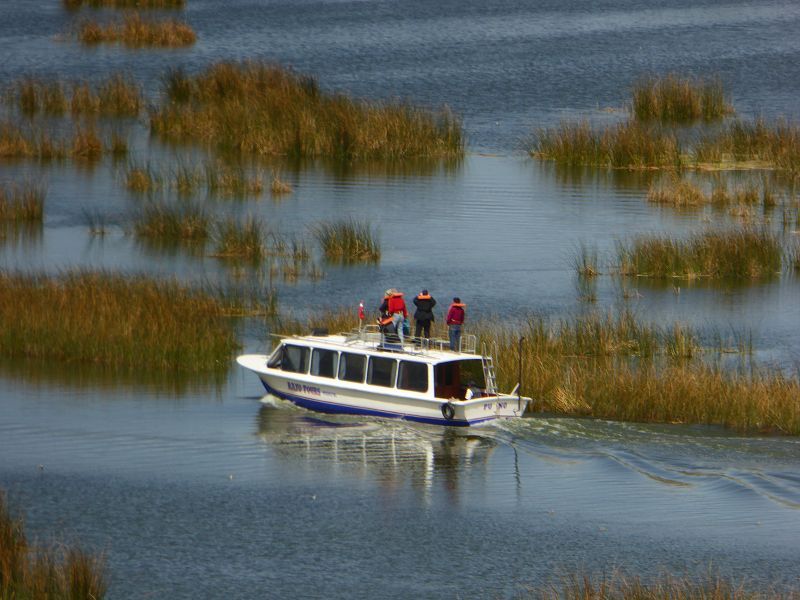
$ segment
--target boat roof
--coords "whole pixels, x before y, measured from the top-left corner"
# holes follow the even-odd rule
[[[422,340],[420,345],[415,346],[412,338],[408,337],[401,350],[399,343],[393,343],[382,344],[382,338],[380,333],[363,331],[333,334],[280,336],[283,343],[292,343],[317,348],[341,351],[352,351],[372,355],[414,360],[420,362],[435,364],[460,360],[481,360],[482,356],[474,353],[474,335],[467,345],[470,352],[457,352],[449,349],[449,341],[436,339]]]

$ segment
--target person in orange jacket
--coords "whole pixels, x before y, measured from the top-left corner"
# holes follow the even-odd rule
[[[446,323],[448,327],[448,331],[451,351],[460,349],[460,344],[462,328],[465,318],[465,311],[466,305],[462,303],[459,297],[454,297],[452,303],[449,308],[446,318]]]
[[[381,313],[391,317],[392,322],[395,328],[402,346],[404,337],[403,330],[403,324],[408,315],[408,313],[402,292],[394,289],[389,289],[386,293],[384,300],[380,308]]]
[[[434,321],[433,309],[436,305],[436,301],[429,293],[427,289],[424,290],[412,300],[417,309],[415,310],[414,318],[416,323],[415,328],[415,337],[419,338],[422,332],[425,338],[430,338],[431,323]]]

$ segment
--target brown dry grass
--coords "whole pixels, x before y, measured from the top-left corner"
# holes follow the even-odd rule
[[[130,47],[182,47],[194,44],[196,40],[196,35],[194,31],[187,23],[173,19],[159,20],[143,17],[137,13],[124,16],[123,21],[116,21],[104,25],[95,21],[84,21],[81,25],[78,32],[78,38],[83,44],[90,45],[105,43],[121,43]]]

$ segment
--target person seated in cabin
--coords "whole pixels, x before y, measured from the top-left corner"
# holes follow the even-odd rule
[[[477,385],[475,381],[471,380],[468,384],[466,388],[464,396],[465,400],[470,400],[474,398],[478,398],[484,396],[484,391]]]

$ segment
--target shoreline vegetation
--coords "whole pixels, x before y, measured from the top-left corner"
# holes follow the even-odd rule
[[[0,271],[0,354],[7,357],[95,364],[123,370],[168,370],[180,372],[197,372],[227,369],[234,351],[238,346],[233,326],[225,317],[223,303],[210,293],[193,289],[172,280],[158,280],[143,276],[74,270],[55,275],[21,274]]]
[[[297,73],[278,65],[257,61],[216,63],[198,74],[190,75],[181,70],[173,70],[164,78],[163,103],[150,113],[151,132],[167,141],[203,143],[225,153],[270,157],[327,157],[348,160],[429,158],[450,159],[463,157],[465,140],[460,120],[445,107],[436,112],[395,101],[384,102],[353,99],[349,95],[324,92],[315,78]]]
[[[143,17],[138,13],[125,15],[122,19],[105,24],[89,20],[83,21],[78,27],[77,38],[83,45],[91,45],[119,43],[131,48],[154,47],[184,47],[192,45],[196,42],[197,36],[193,29],[185,22],[174,19],[166,19],[158,20],[147,17]]]
[[[46,547],[31,544],[25,535],[23,519],[12,516],[7,503],[5,492],[0,489],[0,598],[18,599],[33,598],[74,599],[102,599],[105,595],[107,586],[105,565],[102,557],[95,556],[74,545],[59,544]]]
[[[641,321],[627,310],[617,315],[592,314],[551,321],[541,318],[530,318],[516,325],[488,320],[475,321],[468,325],[468,332],[478,335],[481,341],[498,350],[495,359],[499,389],[510,391],[519,380],[518,339],[523,336],[523,393],[534,398],[533,411],[565,416],[599,418],[619,421],[720,426],[745,433],[800,435],[800,379],[775,371],[758,369],[753,363],[753,347],[746,335],[737,335],[731,342],[715,332],[705,337],[711,340],[704,345],[698,332],[678,323],[663,327]],[[285,334],[306,333],[315,328],[326,328],[332,332],[351,330],[357,323],[354,310],[326,311],[301,321],[287,317],[275,319],[275,330]],[[721,367],[722,357],[741,357],[740,369]]]
[[[557,126],[537,129],[529,143],[528,152],[532,157],[572,166],[591,166],[618,169],[676,169],[721,170],[750,168],[771,169],[796,173],[800,168],[800,125],[783,119],[771,123],[760,117],[752,121],[735,119],[711,132],[693,136],[679,130],[697,121],[708,123],[733,114],[734,110],[720,81],[682,78],[675,75],[645,78],[634,86],[626,120],[596,128],[585,119],[577,122],[564,121]]]
[[[157,9],[161,10],[170,9],[181,9],[185,7],[185,0],[63,0],[63,6],[69,10],[76,10],[84,7],[88,7],[94,9],[103,8],[126,9]]]

